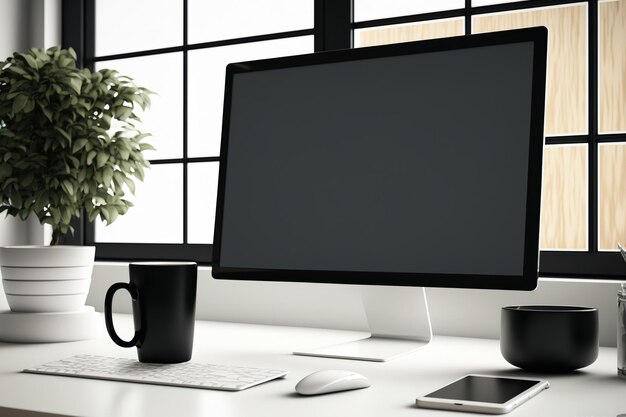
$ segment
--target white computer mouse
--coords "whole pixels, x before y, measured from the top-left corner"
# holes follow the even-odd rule
[[[316,395],[342,391],[366,388],[371,385],[370,381],[363,376],[355,372],[340,370],[323,370],[311,374],[303,378],[295,387],[296,392],[302,395]]]

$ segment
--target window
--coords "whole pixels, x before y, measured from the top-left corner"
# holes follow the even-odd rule
[[[626,242],[626,42],[626,0],[578,1],[549,1],[449,0],[434,2],[422,0],[290,0],[207,2],[200,0],[177,0],[152,8],[148,0],[83,0],[82,27],[73,20],[68,25],[81,27],[85,62],[98,68],[109,66],[135,77],[140,84],[159,92],[152,110],[144,117],[145,130],[154,133],[153,143],[159,149],[150,156],[153,166],[136,197],[136,206],[110,227],[86,225],[86,241],[97,245],[99,259],[169,257],[209,262],[218,167],[224,65],[229,62],[310,52],[352,46],[359,47],[543,25],[550,29],[550,42],[541,227],[541,276],[613,277],[626,275],[626,266],[616,252],[617,241]],[[74,10],[73,2],[65,0],[64,8]]]
[[[82,5],[80,19],[64,19],[65,25],[84,26],[77,37],[84,42],[84,64],[96,69],[111,68],[134,79],[140,85],[155,91],[150,110],[140,115],[142,121],[138,129],[153,134],[147,141],[158,149],[147,154],[152,166],[143,182],[137,184],[136,195],[128,194],[135,207],[108,227],[98,219],[93,225],[85,225],[85,241],[96,246],[98,259],[150,258],[191,259],[210,264],[219,160],[222,104],[226,63],[313,52],[313,0],[274,0],[259,2],[252,0],[235,0],[217,3],[200,0],[175,0],[156,4],[148,0],[85,0],[80,2],[65,1],[66,14]]]
[[[355,47],[511,29],[541,25],[550,28],[546,119],[541,230],[541,274],[551,276],[609,277],[623,275],[626,271],[623,261],[615,254],[617,241],[626,241],[626,95],[626,9],[626,0],[599,1],[545,2],[515,1],[479,0],[460,2],[393,1],[393,7],[387,7],[387,3],[368,0],[355,0]],[[390,16],[385,12],[391,8],[402,10],[407,16]]]

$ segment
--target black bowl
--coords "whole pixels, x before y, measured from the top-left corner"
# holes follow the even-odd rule
[[[500,346],[503,357],[513,365],[526,370],[537,372],[567,372],[587,366],[593,363],[597,359],[599,342],[598,321],[598,312],[596,308],[573,306],[515,306],[503,307],[501,314],[501,333]]]

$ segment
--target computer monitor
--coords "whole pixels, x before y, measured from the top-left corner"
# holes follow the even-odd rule
[[[388,360],[427,343],[432,336],[424,289],[410,287],[443,287],[533,290],[537,282],[547,43],[546,27],[312,54],[232,64],[227,69],[212,274],[217,279],[356,284],[365,286],[364,304],[373,337],[339,346],[298,353],[356,359]]]

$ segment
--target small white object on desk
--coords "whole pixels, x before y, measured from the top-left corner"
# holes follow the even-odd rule
[[[313,373],[302,379],[295,387],[296,392],[302,395],[316,395],[342,391],[366,388],[371,386],[370,380],[355,372],[340,370],[325,370]]]

